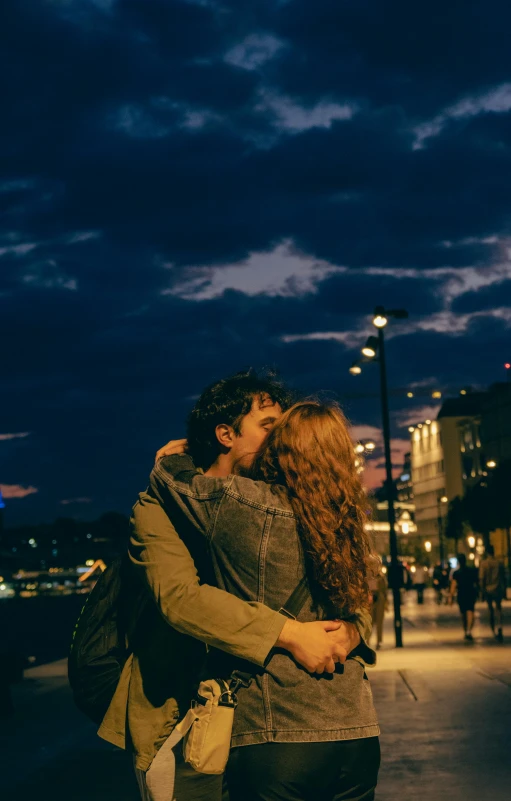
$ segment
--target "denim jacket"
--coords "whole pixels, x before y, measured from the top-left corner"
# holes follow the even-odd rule
[[[209,543],[216,579],[219,587],[245,600],[258,601],[276,610],[281,608],[304,575],[304,561],[295,519],[285,489],[233,475],[226,478],[207,477],[196,471],[190,457],[183,455],[163,458],[154,468],[150,478],[151,488],[171,517],[179,516]],[[240,689],[233,731],[232,747],[267,742],[314,742],[364,738],[379,735],[379,729],[370,686],[362,660],[352,657],[332,675],[310,675],[281,649],[274,649],[263,669],[259,670],[249,687]],[[301,622],[317,620],[322,617],[310,595],[298,617]],[[231,660],[223,667],[226,678],[231,669],[247,668]],[[375,662],[374,652],[366,648],[366,662]]]

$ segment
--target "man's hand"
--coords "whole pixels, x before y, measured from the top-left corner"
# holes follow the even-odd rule
[[[327,636],[336,646],[336,653],[342,657],[343,652],[345,654],[344,658],[338,658],[339,661],[344,663],[351,652],[358,646],[361,641],[361,636],[355,624],[342,620],[340,621],[333,621],[340,624],[339,628],[329,632]]]
[[[345,662],[348,655],[361,639],[354,625],[343,621],[320,621],[304,623],[289,619],[285,624],[276,645],[289,651],[298,663],[311,673],[334,673],[336,662]]]
[[[159,449],[156,454],[156,461],[160,460],[163,457],[172,455],[185,453],[187,450],[187,439],[180,439],[178,440],[173,440],[169,441],[166,445]]]

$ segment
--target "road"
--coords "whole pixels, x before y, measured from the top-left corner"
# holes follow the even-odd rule
[[[413,593],[408,593],[403,609],[404,625],[402,650],[393,648],[393,630],[391,614],[387,615],[384,636],[384,646],[379,653],[378,665],[370,674],[382,731],[382,764],[377,801],[395,801],[399,799],[423,801],[510,801],[511,790],[511,626],[504,627],[505,640],[502,645],[495,641],[490,631],[486,606],[481,603],[477,605],[474,642],[465,642],[457,607],[436,606],[431,590],[423,606],[417,606]],[[505,617],[511,624],[511,603],[505,602]]]
[[[387,614],[383,647],[378,654],[378,665],[369,672],[382,729],[382,765],[376,801],[506,801],[511,797],[511,602],[506,602],[505,644],[498,644],[491,637],[483,604],[478,605],[474,643],[464,642],[456,607],[437,607],[430,592],[423,607],[419,607],[409,592],[404,607],[404,649],[394,649],[391,613]],[[1,798],[7,801],[139,801],[127,755],[96,737],[94,728],[73,706],[67,682],[64,660],[27,670],[25,681],[14,689],[17,712],[13,722],[2,721],[0,732]]]

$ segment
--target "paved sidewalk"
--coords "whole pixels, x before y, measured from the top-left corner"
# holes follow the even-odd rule
[[[379,651],[378,666],[369,672],[382,729],[382,765],[376,801],[509,801],[511,797],[511,628],[506,629],[510,639],[500,646],[490,638],[483,606],[479,604],[475,643],[464,643],[455,608],[437,607],[429,600],[423,607],[418,607],[410,594],[404,608],[404,649],[394,650],[391,614],[387,615],[383,650]],[[123,752],[96,737],[95,728],[74,708],[66,677],[65,660],[27,670],[24,682],[14,688],[16,715],[14,721],[0,721],[0,791],[1,801],[139,801],[130,763]],[[506,617],[511,620],[511,604],[507,604]]]
[[[385,621],[384,642],[389,643],[379,652],[378,665],[370,674],[374,696],[381,723],[382,765],[376,801],[509,801],[511,795],[511,645],[495,643],[485,622],[486,610],[479,604],[474,643],[464,641],[456,608],[438,607],[431,602],[420,608],[409,600],[404,607],[403,649],[393,649],[394,635],[391,614]]]

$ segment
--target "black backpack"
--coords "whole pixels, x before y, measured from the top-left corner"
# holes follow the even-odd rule
[[[79,709],[97,724],[101,723],[115,692],[125,663],[130,653],[128,642],[128,616],[133,604],[127,603],[129,594],[133,601],[133,592],[129,593],[129,560],[126,555],[115,559],[100,577],[87,599],[77,621],[73,634],[68,661],[68,676],[75,702]]]

